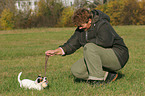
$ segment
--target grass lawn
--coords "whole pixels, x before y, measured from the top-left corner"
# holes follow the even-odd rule
[[[66,42],[69,37],[73,34],[75,28],[42,28],[22,29],[7,31],[0,31],[0,78],[1,76],[0,83],[0,96],[39,96],[75,96],[73,95],[80,96],[144,96],[145,94],[145,36],[145,26],[114,26],[115,29],[120,36],[123,37],[125,42],[129,49],[130,54],[130,58],[126,66],[118,72],[122,75],[116,81],[106,85],[95,85],[93,86],[83,82],[78,83],[74,82],[74,78],[71,73],[70,69],[72,64],[76,62],[79,59],[83,57],[83,49],[81,48],[73,54],[65,57],[59,56],[50,57],[48,61],[47,73],[46,73],[48,80],[49,84],[49,88],[41,91],[33,90],[28,90],[20,88],[19,84],[17,80],[18,73],[22,71],[21,79],[27,78],[33,80],[37,78],[38,74],[42,74],[44,76],[45,71],[44,66],[45,68],[45,51],[52,49],[58,48],[58,46]]]

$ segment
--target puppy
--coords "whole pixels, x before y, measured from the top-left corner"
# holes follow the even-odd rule
[[[27,79],[20,80],[20,77],[22,73],[21,71],[18,76],[18,81],[20,84],[21,89],[23,87],[27,89],[28,87],[28,89],[32,89],[41,90],[45,88],[41,85],[43,84],[44,85],[43,83],[47,84],[47,78],[46,77],[42,77],[39,75],[37,79],[34,81]],[[46,86],[45,85],[45,87],[46,87]]]

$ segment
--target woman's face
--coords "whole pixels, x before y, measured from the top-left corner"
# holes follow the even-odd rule
[[[81,24],[79,27],[79,29],[82,29],[86,31],[86,30],[90,28],[91,24],[91,19],[89,19],[88,23]]]

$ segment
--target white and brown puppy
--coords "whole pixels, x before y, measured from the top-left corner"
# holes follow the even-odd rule
[[[47,87],[47,78],[46,77],[42,77],[39,75],[37,79],[34,81],[27,79],[20,80],[20,77],[22,73],[21,71],[18,76],[18,81],[20,84],[21,89],[23,87],[27,89],[27,88],[30,89],[42,90],[43,89],[46,87]]]

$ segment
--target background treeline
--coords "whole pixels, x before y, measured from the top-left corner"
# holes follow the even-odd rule
[[[111,1],[107,4],[99,6],[101,5],[99,5],[96,9],[103,11],[105,13],[110,16],[112,25],[144,25],[145,23],[145,0],[143,0],[139,2],[137,1],[139,0],[115,0]]]
[[[21,28],[43,27],[67,27],[74,26],[72,23],[71,18],[73,14],[74,10],[80,7],[85,7],[90,9],[97,9],[102,11],[109,15],[111,19],[111,24],[114,25],[144,25],[145,23],[145,0],[138,2],[138,0],[108,0],[110,1],[104,4],[97,2],[98,0],[94,3],[91,3],[87,0],[79,0],[75,0],[75,2],[73,6],[65,6],[61,3],[63,2],[58,2],[58,0],[41,0],[37,3],[37,7],[38,6],[36,10],[32,10],[28,7],[26,7],[24,11],[17,10],[15,6],[15,0],[0,0],[0,30],[5,30]]]

